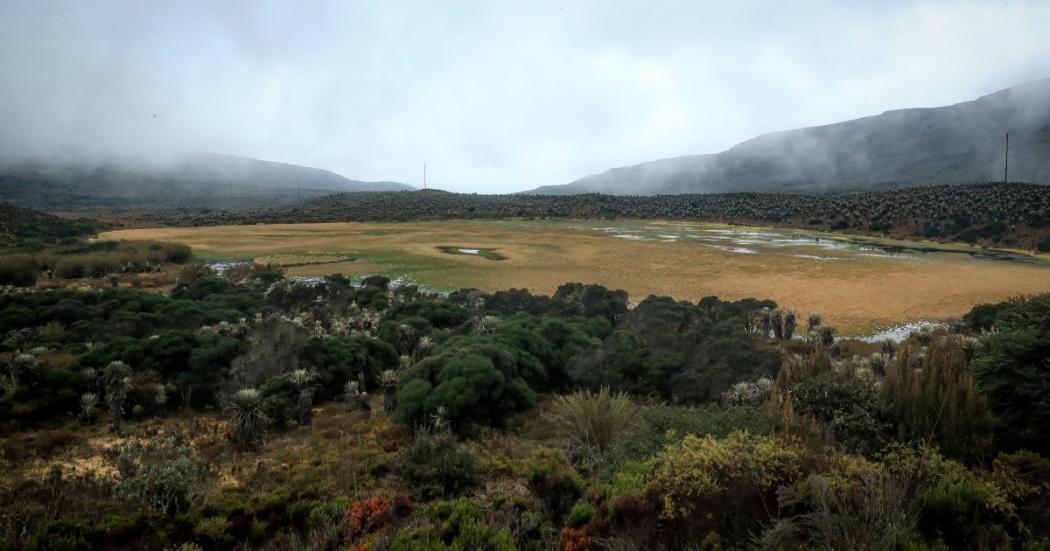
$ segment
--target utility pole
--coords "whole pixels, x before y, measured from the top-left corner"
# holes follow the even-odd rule
[[[1009,134],[1007,131],[1005,139],[1004,167],[1004,184],[1008,182],[1008,165],[1009,143]]]
[[[423,164],[423,189],[425,190],[427,189],[426,168],[426,164]]]

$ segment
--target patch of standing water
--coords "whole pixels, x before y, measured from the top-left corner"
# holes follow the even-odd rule
[[[706,245],[706,246],[720,250],[728,252],[738,253],[743,254],[758,254],[755,250],[743,247],[729,247],[717,245]]]
[[[250,266],[254,265],[254,260],[235,260],[233,261],[216,261],[206,262],[205,264],[219,276],[224,276],[230,269],[241,266]]]
[[[460,248],[456,249],[461,253],[466,254],[476,255],[479,254],[480,250],[478,249]]]
[[[802,254],[793,254],[789,256],[800,258],[811,259],[821,261],[838,260],[842,259],[839,257],[831,257],[814,255]]]

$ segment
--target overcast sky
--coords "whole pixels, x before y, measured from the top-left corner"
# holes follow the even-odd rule
[[[613,167],[684,154],[717,152],[760,133],[856,118],[895,108],[952,104],[1027,81],[1050,77],[1050,1],[696,1],[382,1],[339,2],[3,0],[0,4],[0,158],[113,153],[149,157],[204,150],[326,168],[351,178],[421,184],[421,164],[427,163],[430,185],[456,191],[505,192],[563,183]]]

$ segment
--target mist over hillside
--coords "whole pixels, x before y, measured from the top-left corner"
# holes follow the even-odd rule
[[[995,92],[971,101],[945,107],[894,110],[878,115],[839,123],[766,134],[741,143],[722,153],[669,158],[610,170],[563,185],[543,186],[527,193],[558,194],[596,192],[612,194],[663,194],[753,191],[789,191],[866,190],[917,185],[970,183],[1003,179],[1004,133],[1010,133],[1009,174],[1010,181],[1050,184],[1050,78]]]
[[[185,206],[209,205],[227,208],[253,207],[302,199],[338,192],[412,190],[410,186],[394,182],[367,182],[348,179],[327,170],[229,155],[210,153],[195,153],[174,160],[148,161],[128,158],[100,160],[28,160],[0,166],[0,199],[13,204],[47,210],[76,210],[102,208],[153,208],[175,203]]]

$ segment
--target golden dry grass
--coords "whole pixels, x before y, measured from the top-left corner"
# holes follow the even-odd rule
[[[629,241],[599,232],[571,229],[561,222],[445,222],[287,224],[181,228],[130,229],[106,233],[102,239],[151,239],[182,242],[193,247],[195,254],[217,258],[249,258],[295,264],[311,261],[341,260],[289,268],[291,275],[360,274],[385,273],[437,288],[477,287],[488,291],[524,287],[533,292],[548,294],[567,281],[595,283],[628,291],[635,303],[651,293],[694,301],[708,294],[731,300],[746,297],[770,298],[805,315],[816,311],[844,333],[856,333],[908,321],[942,319],[963,314],[975,304],[999,301],[1012,296],[1050,291],[1050,269],[1042,265],[974,259],[962,254],[929,253],[918,260],[855,257],[829,263],[785,255],[737,254],[685,242]],[[440,246],[493,249],[508,258],[501,261],[439,251]]]

